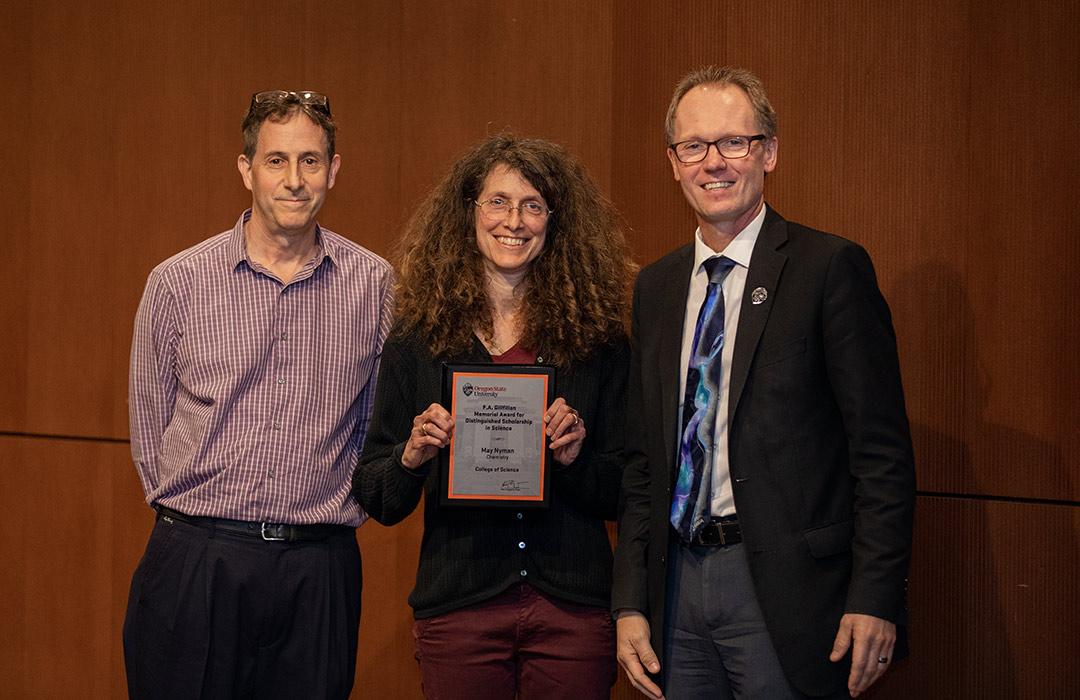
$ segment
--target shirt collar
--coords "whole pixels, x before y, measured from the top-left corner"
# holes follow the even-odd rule
[[[763,205],[760,211],[751,221],[727,246],[724,250],[718,253],[704,243],[699,227],[695,232],[694,261],[694,275],[701,274],[706,274],[702,266],[705,260],[720,255],[724,256],[732,260],[738,265],[748,269],[750,264],[753,250],[764,221],[767,207]]]
[[[247,263],[249,267],[253,267],[247,256],[243,228],[250,219],[252,212],[250,208],[245,210],[236,223],[230,235],[228,243],[228,257],[231,269],[235,269],[242,262]],[[320,226],[316,222],[316,253],[313,257],[314,263],[308,263],[314,268],[316,268],[328,257],[333,265],[338,266],[338,247],[335,242],[324,235]]]

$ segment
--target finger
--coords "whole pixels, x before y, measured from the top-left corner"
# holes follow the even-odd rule
[[[887,660],[883,663],[886,667],[892,664],[895,645],[895,638],[886,641],[881,652],[881,656]]]
[[[850,647],[851,639],[851,630],[849,624],[842,619],[836,636],[834,640],[833,648],[829,658],[833,662],[838,662],[844,657]]]
[[[568,414],[563,423],[565,431],[569,432],[572,431],[576,431],[583,423],[579,413],[574,408],[567,407]],[[567,426],[565,421],[569,419],[569,423]]]
[[[654,700],[660,700],[663,696],[658,686],[649,678],[635,653],[619,653],[618,660],[626,673],[633,686],[641,692]]]
[[[852,651],[852,660],[851,671],[849,675],[849,690],[854,693],[859,692],[865,689],[864,681],[868,674],[872,672],[871,664],[876,664],[876,657],[870,658],[868,646],[863,640],[855,639]]]
[[[547,432],[550,437],[556,438],[573,429],[575,425],[580,425],[580,421],[572,411],[567,410],[561,412],[551,419],[548,425]]]
[[[643,674],[636,678],[631,678],[632,685],[645,695],[653,700],[664,700],[663,694],[658,686],[647,676]]]
[[[439,447],[443,447],[447,445],[449,441],[449,433],[438,424],[430,421],[426,421],[421,425],[419,429],[423,437],[427,437],[434,438],[435,442],[429,443]]]
[[[437,447],[443,447],[447,445],[453,432],[454,422],[452,417],[440,404],[432,404],[414,419],[414,429],[418,429],[421,436],[433,436],[437,438],[437,442],[431,443]]]
[[[545,423],[549,423],[566,404],[565,400],[561,397],[557,397],[549,406],[544,415],[544,419]]]
[[[889,667],[895,642],[895,635],[891,628],[884,628],[877,626],[872,628],[865,638],[865,642],[861,646],[865,647],[866,657],[862,676],[859,680],[858,691],[865,691],[882,676]],[[860,640],[856,638],[856,651],[859,651]]]
[[[433,457],[438,449],[434,446],[426,445],[422,442],[430,439],[416,434],[415,428],[407,441],[401,457],[402,464],[409,469],[415,469]]]
[[[428,424],[427,433],[424,432],[425,429],[423,425],[417,426],[411,430],[408,442],[414,449],[421,450],[428,448],[437,448],[441,446],[441,439],[433,435],[430,431],[435,429]]]
[[[649,641],[644,639],[631,639],[631,643],[634,649],[635,654],[642,664],[652,673],[657,673],[660,669],[660,665],[657,657]]]
[[[549,436],[554,436],[563,432],[572,425],[573,421],[571,414],[565,407],[562,407],[546,420],[546,431]]]
[[[871,652],[869,661],[872,668],[863,677],[861,690],[865,690],[878,681],[891,665],[892,659],[893,644],[891,640],[887,640],[881,644],[876,652]]]
[[[568,446],[576,442],[582,442],[587,434],[583,423],[579,423],[577,428],[558,437],[552,439],[549,446],[553,450]]]
[[[445,432],[453,425],[453,418],[440,404],[432,404],[418,417],[423,421],[437,426]]]

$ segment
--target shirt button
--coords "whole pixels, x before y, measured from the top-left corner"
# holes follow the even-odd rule
[[[278,378],[277,381],[278,384],[284,384],[286,383],[286,379],[284,378]]]
[[[525,549],[526,545],[527,544],[523,541],[519,541],[518,546],[519,549]]]
[[[268,473],[269,477],[273,478],[275,475],[275,470],[274,468],[270,468],[269,470],[268,468]]]
[[[519,512],[515,515],[518,520],[522,520],[523,518],[523,513]]]
[[[281,424],[278,422],[274,422],[273,425],[273,429],[276,430],[280,430],[281,428]]]
[[[527,570],[523,569],[519,571],[519,573],[521,577],[526,577],[527,575]]]
[[[282,332],[280,335],[280,339],[283,340],[287,340],[288,338],[288,333],[286,332]]]

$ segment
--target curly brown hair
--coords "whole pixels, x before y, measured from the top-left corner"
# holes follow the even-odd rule
[[[486,292],[485,270],[475,233],[475,202],[489,173],[500,163],[519,173],[538,191],[551,209],[543,251],[531,264],[523,281],[521,345],[537,351],[547,362],[560,366],[587,358],[600,347],[627,336],[630,286],[636,271],[614,206],[603,196],[582,165],[560,146],[545,140],[499,135],[483,140],[466,153],[421,204],[408,223],[393,255],[398,271],[396,296],[398,331],[425,334],[429,350],[437,358],[467,353],[476,331],[489,338],[493,333],[493,309]]]

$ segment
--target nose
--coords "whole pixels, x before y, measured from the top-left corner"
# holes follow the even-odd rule
[[[726,161],[719,151],[719,144],[712,143],[707,146],[707,152],[704,161],[704,168],[711,170],[721,170],[726,168]]]
[[[511,230],[515,230],[521,227],[522,221],[520,205],[515,207],[511,207],[507,213],[504,225]]]
[[[296,162],[289,165],[286,170],[284,185],[290,190],[297,190],[302,188],[303,184],[303,176],[300,163]]]

